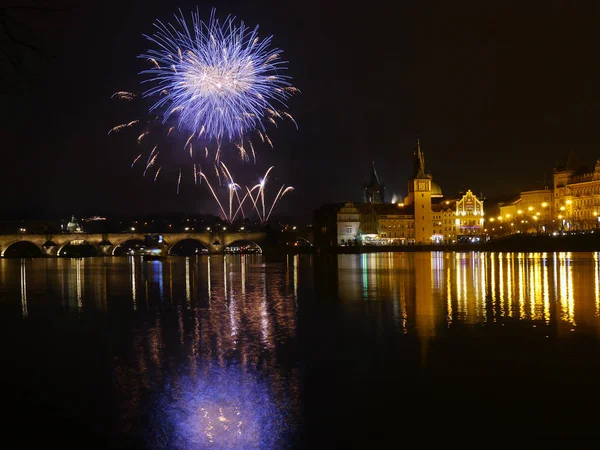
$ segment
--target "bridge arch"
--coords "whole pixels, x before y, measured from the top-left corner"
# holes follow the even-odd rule
[[[224,253],[256,253],[263,254],[263,248],[256,242],[252,240],[246,239],[239,239],[224,245]]]
[[[168,247],[167,254],[177,256],[190,256],[194,254],[199,254],[208,253],[210,249],[209,244],[202,239],[194,237],[184,237],[171,244],[167,243]]]
[[[15,250],[15,246],[25,246],[29,248],[24,249],[25,251],[30,250],[37,249],[37,255],[31,255],[34,256],[41,256],[45,253],[42,247],[39,243],[34,242],[30,240],[15,240],[8,244],[3,247],[0,253],[0,257],[11,257],[11,251],[7,252],[10,249]],[[22,256],[15,255],[15,257],[20,257]]]
[[[84,255],[87,256],[91,256],[100,255],[101,251],[99,247],[95,244],[86,239],[79,238],[81,239],[70,239],[62,241],[56,248],[56,256],[69,256],[65,254],[67,250],[70,247],[82,246],[80,250],[81,250],[85,253],[94,253],[94,255]],[[79,254],[76,256],[85,256]]]
[[[289,243],[294,246],[311,247],[313,246],[313,244],[310,240],[305,237],[299,236],[293,238]],[[297,245],[294,244],[298,243],[297,244]]]
[[[110,251],[110,255],[115,256],[121,256],[117,253],[123,251],[127,254],[127,250],[144,245],[145,243],[144,239],[136,236],[131,236],[121,240],[115,244],[113,242],[113,247]]]

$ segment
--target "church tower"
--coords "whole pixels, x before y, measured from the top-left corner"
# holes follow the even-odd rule
[[[405,203],[414,205],[415,229],[415,244],[432,244],[433,228],[431,203],[432,185],[432,177],[425,172],[425,164],[424,155],[421,150],[419,138],[417,140],[417,148],[414,154],[414,168],[413,177],[408,182],[408,195]]]
[[[364,184],[364,199],[365,203],[384,203],[385,199],[385,185],[383,181],[379,177],[376,172],[374,162],[372,163],[372,169],[369,182]]]

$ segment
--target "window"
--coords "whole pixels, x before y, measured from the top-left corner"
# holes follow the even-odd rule
[[[345,231],[347,234],[351,234],[352,232],[352,226],[345,226]]]

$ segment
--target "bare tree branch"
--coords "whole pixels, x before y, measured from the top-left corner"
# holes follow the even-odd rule
[[[5,21],[4,20],[1,24],[7,35],[13,43],[24,47],[37,52],[41,54],[45,54],[45,52],[41,49],[27,42],[20,40],[14,36],[9,27]]]

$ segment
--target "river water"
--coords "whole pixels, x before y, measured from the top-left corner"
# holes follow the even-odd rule
[[[323,256],[299,255],[271,259],[262,255],[175,257],[152,261],[131,257],[0,259],[0,314],[3,435],[8,448],[57,444],[62,448],[232,449],[327,448],[395,448],[404,445],[453,444],[475,448],[498,444],[516,446],[566,443],[568,448],[596,448],[600,399],[600,266],[598,253],[496,253],[413,252]]]

